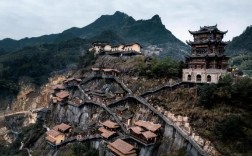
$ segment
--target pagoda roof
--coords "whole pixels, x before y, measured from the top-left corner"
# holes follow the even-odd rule
[[[208,40],[198,41],[190,41],[190,40],[185,42],[189,45],[207,44],[210,43],[217,43],[225,45],[227,45],[227,42],[221,41],[212,40],[206,39]]]
[[[190,31],[189,29],[189,33],[193,35],[207,33],[212,33],[213,32],[223,34],[225,34],[229,31],[221,31],[217,28],[217,24],[213,26],[206,26],[200,27],[200,30],[196,31]]]

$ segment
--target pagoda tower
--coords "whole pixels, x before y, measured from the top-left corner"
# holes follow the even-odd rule
[[[191,46],[191,55],[186,57],[186,69],[183,69],[183,74],[182,81],[186,82],[205,83],[217,83],[222,76],[226,74],[228,65],[228,61],[229,57],[224,54],[225,49],[224,49],[227,43],[222,41],[223,37],[228,31],[220,31],[217,27],[217,25],[214,26],[208,26],[200,27],[200,30],[196,31],[189,31],[189,33],[193,35],[194,41],[187,41],[187,44]]]

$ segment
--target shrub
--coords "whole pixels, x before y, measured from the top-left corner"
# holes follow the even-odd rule
[[[223,121],[217,124],[216,124],[215,128],[215,132],[216,134],[223,142],[236,141],[240,139],[245,137],[245,136],[243,128],[243,123],[240,118],[235,116],[231,116]]]
[[[214,106],[216,99],[217,99],[217,95],[216,95],[218,87],[214,84],[209,84],[211,85],[206,84],[202,86],[199,86],[198,88],[199,100],[199,104],[205,107],[206,108],[212,108],[210,107]]]

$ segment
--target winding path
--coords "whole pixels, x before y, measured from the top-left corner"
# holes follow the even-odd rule
[[[105,104],[99,104],[92,102],[88,102],[101,107],[106,110],[109,114],[113,116],[113,117],[120,126],[124,132],[128,135],[129,133],[123,125],[123,124],[120,120],[110,108],[112,105],[120,104],[121,102],[131,98],[136,100],[147,107],[154,113],[162,119],[167,124],[175,128],[178,133],[185,139],[189,141],[190,143],[200,154],[205,156],[208,155],[206,151],[205,151],[188,135],[179,127],[176,125],[165,116],[154,108],[154,107],[147,102],[143,97],[147,95],[153,94],[160,91],[165,89],[169,89],[173,90],[184,85],[188,85],[188,88],[191,84],[190,83],[180,82],[176,83],[172,85],[170,84],[166,85],[153,89],[150,90],[143,93],[139,96],[136,96],[132,95],[132,91],[121,81],[117,78],[112,76],[108,78],[112,78],[123,87],[123,89],[129,93],[129,94],[126,95],[126,97],[118,101],[111,103],[106,106]],[[94,78],[99,78],[101,77],[93,76],[91,77],[87,77],[84,81],[84,82],[80,84],[83,84],[93,79]],[[85,93],[83,89],[78,85],[78,87],[80,90],[84,95],[85,97]]]

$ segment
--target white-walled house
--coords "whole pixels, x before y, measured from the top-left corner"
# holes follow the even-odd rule
[[[109,45],[105,45],[104,47],[104,51],[111,51],[112,49],[111,45],[107,44]]]
[[[113,46],[106,42],[96,42],[92,43],[92,48],[89,49],[89,51],[91,51],[93,50],[95,54],[100,54],[104,52],[109,55],[112,54],[128,55],[141,54],[141,50],[142,46],[138,43],[126,44],[121,44],[115,45]]]
[[[124,46],[125,45],[122,44],[118,45],[112,46],[111,51],[125,51],[123,50]]]
[[[140,44],[136,43],[132,43],[134,44],[128,44],[124,45],[124,49],[123,47],[124,51],[131,51],[140,52],[141,48],[142,48]]]

